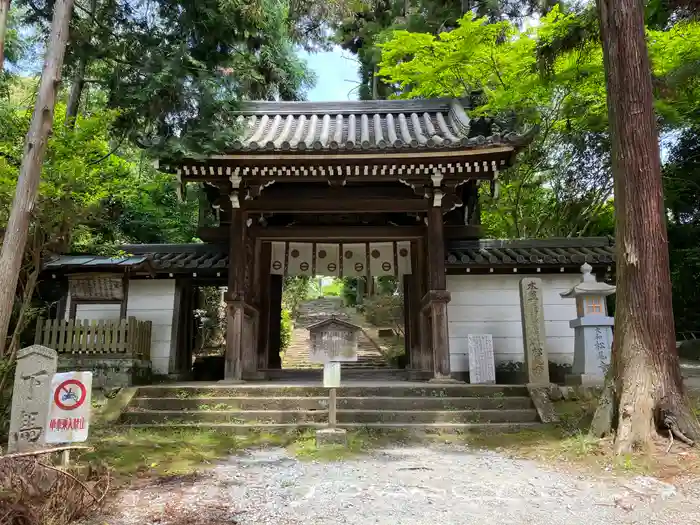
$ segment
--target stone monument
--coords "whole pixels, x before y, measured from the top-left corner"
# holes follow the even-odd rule
[[[57,369],[57,353],[52,349],[38,345],[33,345],[18,352],[13,391],[8,446],[8,453],[27,451],[44,445],[44,426],[48,415],[51,387],[51,380]]]
[[[616,287],[602,282],[598,282],[592,272],[592,267],[585,262],[581,267],[582,281],[567,292],[559,294],[564,298],[572,298],[576,300],[577,318],[570,321],[570,327],[574,329],[575,338],[574,347],[574,360],[571,373],[566,378],[566,383],[572,385],[600,386],[604,384],[605,376],[610,362],[613,333],[614,318],[607,316],[606,297],[615,293]]]
[[[549,384],[549,370],[544,321],[544,309],[542,295],[542,281],[538,278],[523,278],[520,282],[520,290],[522,325],[525,364],[527,372],[527,383],[539,385]]]
[[[493,342],[492,334],[468,334],[469,381],[473,384],[495,383],[495,368]]]

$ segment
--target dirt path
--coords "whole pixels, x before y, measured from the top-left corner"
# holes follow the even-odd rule
[[[400,525],[469,524],[510,525],[687,524],[700,522],[697,494],[651,478],[615,479],[595,479],[588,476],[556,472],[529,461],[513,460],[492,452],[470,451],[453,446],[385,448],[358,458],[336,462],[300,462],[280,448],[256,450],[228,458],[202,476],[177,480],[122,492],[109,508],[111,512],[94,523],[102,525],[220,525],[359,524]]]

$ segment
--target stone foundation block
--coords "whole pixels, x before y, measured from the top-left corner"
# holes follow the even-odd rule
[[[584,374],[567,374],[565,384],[568,386],[602,387],[604,386],[605,378],[604,376]]]
[[[58,362],[58,372],[79,371],[91,371],[93,375],[93,389],[100,389],[106,391],[133,386],[149,384],[152,377],[151,361],[136,359],[124,356],[107,356],[71,355],[59,355]]]
[[[345,447],[347,446],[347,435],[346,430],[337,428],[327,428],[323,429],[316,430],[316,443],[317,447],[333,445],[339,445]]]

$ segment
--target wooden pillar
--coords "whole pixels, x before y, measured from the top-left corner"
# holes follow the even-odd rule
[[[425,369],[425,360],[423,357],[423,348],[428,353],[429,347],[423,347],[423,342],[421,338],[421,300],[425,293],[424,278],[424,274],[425,264],[423,264],[422,246],[423,242],[419,240],[411,241],[411,251],[410,249],[412,274],[406,276],[408,288],[407,304],[409,311],[407,318],[407,322],[410,326],[411,333],[409,350],[410,356],[410,363],[411,369],[419,371]]]
[[[401,277],[403,289],[403,324],[405,356],[403,360],[404,368],[411,369],[415,368],[416,358],[415,349],[420,347],[416,342],[417,331],[414,327],[413,319],[419,315],[420,304],[414,302],[413,291],[414,282],[413,275],[409,274]]]
[[[428,210],[427,253],[429,290],[446,290],[445,262],[445,253],[444,232],[442,208],[438,206],[433,206]]]
[[[417,334],[416,341],[418,345],[416,352],[417,358],[417,370],[433,372],[433,364],[432,347],[430,341],[430,326],[425,321],[421,307],[423,298],[428,291],[428,272],[426,243],[423,238],[415,242],[415,253],[413,263],[415,270],[416,281],[414,289],[414,298],[416,306],[415,325]]]
[[[188,283],[185,279],[177,278],[175,284],[174,305],[172,319],[170,345],[169,368],[169,374],[179,374],[184,371],[185,365],[183,356],[187,352],[182,335],[187,320],[186,311],[186,288]]]
[[[268,364],[268,368],[273,369],[281,369],[281,356],[280,358],[281,342],[280,334],[281,326],[282,298],[283,284],[283,277],[280,275],[270,275],[270,300],[268,313],[269,323]]]
[[[261,242],[260,253],[260,260],[257,273],[259,281],[259,306],[260,316],[258,338],[258,369],[267,369],[269,366],[269,359],[268,354],[269,350],[270,330],[270,294],[271,290],[270,286],[271,276],[270,272],[271,256],[271,242]]]
[[[442,206],[432,206],[428,211],[427,251],[428,277],[429,289],[422,302],[423,317],[428,316],[430,320],[429,324],[433,363],[433,381],[450,381],[450,362],[447,305],[450,300],[450,295],[446,288],[444,231]]]
[[[414,333],[412,320],[414,308],[412,304],[411,287],[411,275],[402,275],[403,303],[404,341],[405,353],[404,363],[406,368],[411,368],[414,362],[413,349],[413,343]]]
[[[239,207],[232,209],[229,240],[229,265],[227,303],[227,328],[225,370],[224,377],[226,381],[242,381],[243,327],[245,313],[244,309],[245,303],[246,236],[245,214]]]

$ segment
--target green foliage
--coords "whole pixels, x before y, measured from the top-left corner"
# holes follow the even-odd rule
[[[593,28],[590,9],[569,10],[554,6],[536,27],[521,28],[506,19],[490,24],[489,19],[469,13],[460,20],[458,28],[438,34],[395,31],[390,39],[382,44],[381,76],[396,89],[396,97],[467,96],[479,91],[471,116],[490,116],[507,128],[539,127],[539,133],[521,157],[516,167],[501,174],[501,191],[497,201],[483,194],[483,222],[488,235],[500,237],[539,237],[612,234],[612,186],[602,51]],[[697,70],[691,64],[700,63],[700,23],[684,21],[664,31],[648,29],[649,47],[657,83],[657,109],[667,126],[687,121],[695,111]]]
[[[353,307],[357,305],[357,292],[358,278],[354,277],[342,277],[342,292],[341,296],[343,297],[344,304],[348,306]]]
[[[677,332],[700,331],[700,305],[697,299],[700,291],[700,128],[694,127],[684,130],[669,153],[669,159],[664,168],[664,183],[666,206],[670,213],[668,228],[674,312]]]
[[[457,21],[468,11],[473,11],[479,17],[484,17],[493,22],[507,19],[521,24],[526,18],[535,14],[542,15],[563,1],[549,0],[544,1],[536,0],[521,1],[513,0],[480,0],[457,2],[446,2],[439,0],[380,0],[371,2],[360,2],[352,16],[346,16],[336,28],[336,38],[342,47],[357,55],[359,65],[360,81],[358,96],[362,100],[387,98],[394,93],[394,86],[384,81],[378,74],[379,65],[382,54],[380,44],[391,38],[393,30],[405,30],[414,33],[425,33],[436,34],[454,29],[457,25]]]
[[[364,315],[366,320],[374,326],[383,327],[397,328],[402,330],[404,321],[403,314],[403,296],[399,294],[380,294],[365,298],[364,307]]]
[[[289,310],[291,316],[296,317],[299,305],[310,297],[312,289],[313,281],[309,276],[297,276],[295,277],[289,276],[284,278],[282,300],[283,309]]]
[[[161,155],[175,157],[199,155],[227,149],[239,131],[233,113],[242,99],[300,99],[314,82],[314,77],[296,53],[294,46],[320,37],[320,32],[311,30],[312,16],[333,12],[335,3],[324,3],[326,9],[299,11],[312,2],[295,2],[293,6],[287,0],[256,0],[252,2],[236,0],[157,0],[145,6],[114,0],[101,0],[92,7],[87,3],[77,5],[72,22],[70,44],[66,58],[67,78],[79,72],[83,66],[90,81],[91,99],[120,111],[112,126],[119,136],[125,136],[139,145]],[[45,31],[52,15],[54,0],[24,2],[30,5],[24,18],[25,24]],[[309,29],[308,34],[298,29],[301,25]]]
[[[321,291],[321,295],[325,297],[340,297],[344,296],[344,291],[343,287],[344,285],[343,280],[334,278],[328,285],[324,285]]]
[[[283,352],[288,348],[292,338],[292,332],[293,328],[292,317],[290,310],[283,308],[281,315],[280,336],[280,351]]]

